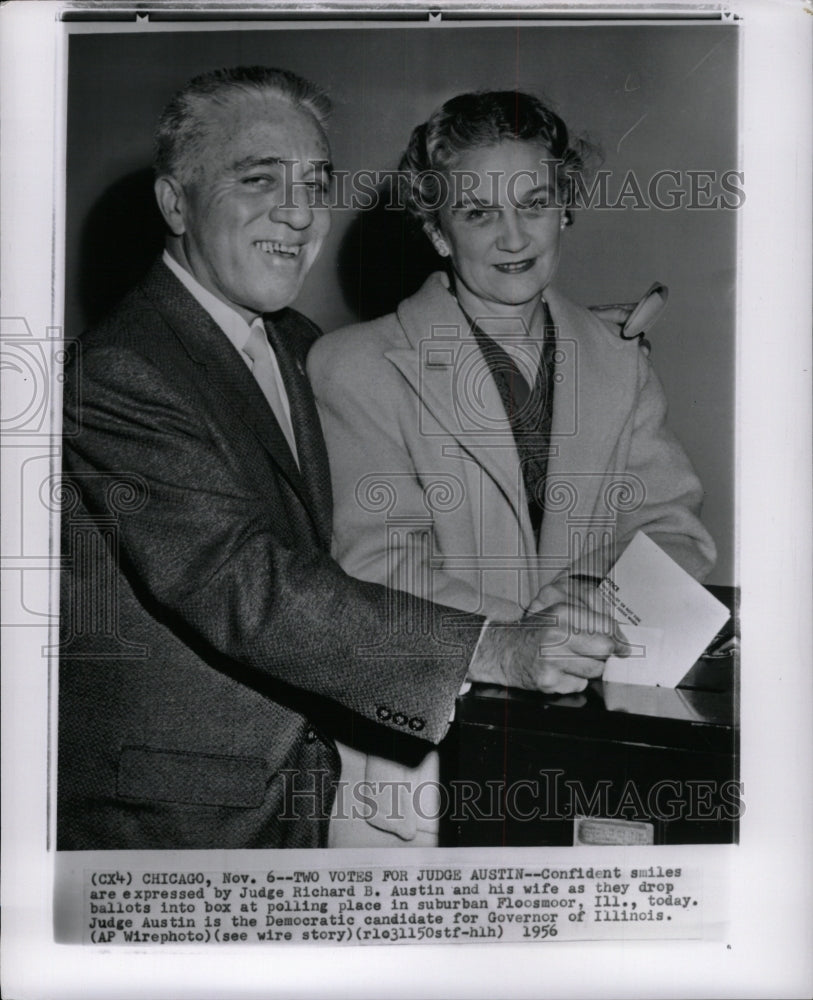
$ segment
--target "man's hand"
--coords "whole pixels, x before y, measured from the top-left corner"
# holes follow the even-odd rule
[[[541,612],[528,614],[517,623],[490,623],[485,628],[468,673],[469,680],[539,691],[548,694],[568,694],[584,690],[588,681],[601,676],[607,656],[626,655],[628,649],[616,623],[607,616],[583,606],[564,602],[553,605]]]
[[[601,581],[597,578],[585,575],[561,576],[551,583],[545,585],[525,609],[526,615],[545,611],[554,604],[563,603],[585,608],[603,615],[607,609],[599,587]]]

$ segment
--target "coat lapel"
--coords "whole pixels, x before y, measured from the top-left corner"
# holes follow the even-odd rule
[[[409,343],[409,347],[391,349],[384,354],[414,389],[421,403],[455,442],[455,446],[445,446],[444,451],[451,456],[456,447],[468,453],[494,482],[511,508],[532,551],[534,544],[514,436],[501,399],[487,364],[457,303],[442,283],[438,273],[429,278],[418,294],[404,301],[398,308],[398,319]]]
[[[310,514],[321,535],[319,510],[305,484],[282,431],[262,392],[245,364],[216,323],[159,259],[148,273],[141,288],[166,319],[194,362],[201,366],[205,379],[262,445]]]
[[[573,557],[579,554],[569,550],[575,544],[580,550],[593,543],[579,534],[579,525],[598,515],[598,524],[602,514],[612,519],[612,511],[601,497],[608,485],[607,470],[611,467],[623,425],[628,419],[637,394],[637,344],[612,335],[596,317],[549,288],[545,294],[557,332],[557,358],[551,443],[552,447],[547,470],[547,503],[540,536],[539,554],[559,553]]]
[[[458,306],[436,273],[419,292],[399,305],[398,318],[409,345],[385,353],[413,388],[421,402],[460,447],[477,461],[509,504],[520,529],[524,552],[537,551],[551,570],[578,554],[570,550],[572,535],[581,547],[591,543],[578,535],[578,522],[593,515],[608,484],[606,477],[622,428],[636,399],[637,345],[615,336],[587,310],[570,302],[551,287],[545,294],[557,332],[557,344],[551,448],[547,471],[548,497],[538,548],[533,537],[513,434],[494,381]]]

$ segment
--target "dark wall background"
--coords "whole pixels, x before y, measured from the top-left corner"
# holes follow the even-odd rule
[[[357,27],[72,35],[69,52],[65,324],[71,336],[96,319],[136,280],[161,244],[160,222],[153,204],[150,165],[152,128],[167,98],[191,76],[217,66],[260,63],[283,66],[314,80],[329,90],[335,105],[330,134],[336,167],[345,170],[394,168],[411,129],[445,99],[467,89],[526,89],[549,99],[575,133],[586,134],[602,146],[611,195],[618,196],[624,176],[632,170],[643,186],[660,170],[728,172],[737,168],[737,32],[720,24],[687,26]],[[581,211],[566,236],[557,284],[571,297],[586,304],[637,299],[656,278],[671,287],[669,308],[652,332],[653,358],[669,399],[671,425],[688,450],[706,488],[704,520],[717,541],[720,560],[710,582],[734,582],[734,421],[736,212],[724,210],[664,210],[633,208],[631,198],[626,209]],[[336,211],[333,229],[296,305],[327,330],[386,311],[416,287],[432,260],[392,213]]]

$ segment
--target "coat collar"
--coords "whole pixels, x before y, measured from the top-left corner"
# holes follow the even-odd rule
[[[446,286],[439,272],[429,277],[419,292],[403,301],[397,309],[397,317],[408,346],[387,351],[385,355],[414,387],[421,403],[464,451],[468,452],[496,483],[513,509],[517,520],[532,533],[521,486],[519,459],[512,430],[496,385],[464,315]]]
[[[141,290],[162,314],[192,360],[204,369],[206,380],[264,447],[309,512],[323,537],[324,529],[319,512],[323,508],[315,489],[309,489],[294,459],[284,435],[262,392],[244,362],[226,336],[206,311],[159,258],[142,281]],[[317,422],[316,432],[321,433]],[[285,322],[282,312],[279,316]]]
[[[639,352],[638,342],[621,339],[616,329],[608,326],[587,309],[568,300],[555,289],[548,287],[545,294],[557,332],[557,341],[552,446],[547,472],[549,488],[558,480],[572,480],[574,472],[584,474],[583,483],[573,485],[591,502],[624,425],[637,399]]]
[[[418,292],[401,303],[396,314],[407,345],[391,349],[385,354],[414,388],[421,402],[462,449],[470,453],[504,494],[527,535],[531,532],[515,441],[499,393],[482,356],[466,320],[439,273],[432,275]],[[586,309],[573,303],[550,287],[545,294],[557,332],[553,424],[547,483],[566,481],[578,492],[579,507],[592,507],[600,481],[623,424],[628,417],[636,397],[637,344],[620,339],[615,332]],[[581,482],[572,482],[580,472],[585,474]]]

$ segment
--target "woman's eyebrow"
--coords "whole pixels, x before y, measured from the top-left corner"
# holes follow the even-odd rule
[[[528,189],[520,193],[513,191],[509,197],[513,204],[525,204],[530,201],[541,196],[549,198],[554,198],[556,194],[555,186],[547,182]]]
[[[453,211],[463,211],[470,208],[491,209],[501,207],[501,202],[479,198],[471,191],[464,191],[451,207]],[[512,201],[522,202],[540,195],[554,196],[555,192],[555,186],[549,182],[545,181],[519,194],[514,193]]]
[[[459,211],[474,208],[485,209],[497,207],[497,203],[487,200],[482,200],[472,193],[467,191],[462,194],[458,200],[451,205],[453,211]]]

